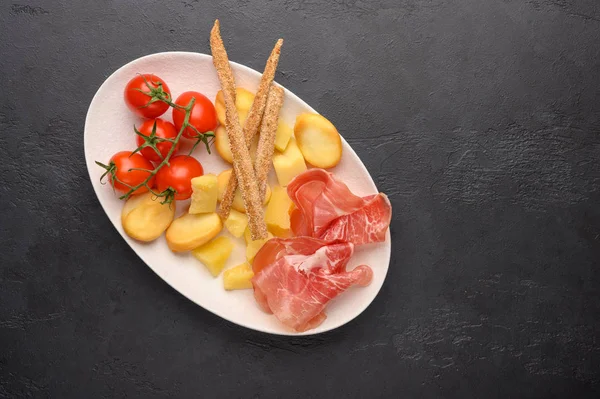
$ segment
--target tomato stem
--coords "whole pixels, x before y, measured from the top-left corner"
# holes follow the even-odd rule
[[[157,143],[161,142],[163,140],[159,137],[156,137],[156,130],[157,127],[155,119],[153,126],[150,136],[146,136],[137,129],[134,124],[134,132],[145,141],[130,154],[130,158],[134,154],[140,151],[144,148],[148,147],[152,148],[159,157],[159,159],[163,159],[162,153],[160,151],[157,147]]]
[[[190,127],[197,132],[196,136],[193,136],[197,139],[196,141],[190,150],[188,154],[189,155],[191,155],[197,146],[202,142],[205,144],[208,154],[211,154],[210,145],[212,141],[213,140],[209,141],[209,138],[213,138],[215,136],[213,132],[211,131],[203,133],[200,133],[195,127],[191,126]]]

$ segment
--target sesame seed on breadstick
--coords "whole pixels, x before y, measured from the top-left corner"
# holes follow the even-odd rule
[[[279,39],[276,43],[268,59],[257,91],[244,126],[244,132],[247,143],[250,143],[254,136],[258,133],[261,121],[267,101],[271,84],[274,79],[280,56],[281,48],[283,43],[283,39]]]
[[[220,24],[218,18],[215,22],[210,34],[210,42],[211,52],[213,56],[213,63],[217,72],[219,80],[223,90],[227,90],[235,101],[236,98],[235,83],[228,57],[220,32]]]
[[[218,18],[215,22],[210,35],[210,42],[211,52],[213,56],[213,61],[223,92],[227,91],[234,100],[236,98],[235,83],[229,61],[220,32],[220,24]],[[234,197],[235,189],[230,192],[226,191],[222,200],[219,210],[220,215],[224,220],[228,217],[230,208]],[[230,136],[230,124],[228,124],[226,119],[225,128],[228,136]],[[227,209],[226,213],[221,211]]]
[[[244,135],[249,148],[252,140],[259,130],[260,124],[265,108],[270,87],[275,75],[280,55],[283,39],[279,39],[276,43],[268,59],[257,91],[255,97],[244,126]],[[237,186],[237,177],[235,169],[234,169],[225,191],[219,210],[220,217],[227,218],[231,207]],[[232,144],[230,139],[230,146]]]
[[[271,85],[265,109],[260,128],[260,135],[254,167],[258,184],[260,198],[264,198],[267,182],[268,174],[271,168],[278,122],[279,114],[283,103],[284,91],[281,87]]]
[[[261,199],[258,194],[258,188],[255,183],[256,178],[249,151],[239,120],[238,114],[235,104],[235,87],[233,77],[228,59],[220,33],[219,21],[217,19],[212,30],[210,43],[213,56],[213,60],[223,91],[226,113],[226,130],[228,134],[233,157],[233,170],[239,177],[242,195],[248,216],[251,235],[252,240],[263,239],[267,237],[267,231]]]
[[[242,195],[249,221],[248,223],[252,240],[255,240],[267,238],[267,229],[264,217],[264,211],[262,205],[262,199],[259,195],[255,172],[253,166],[249,150],[246,144],[242,129],[239,122],[237,110],[235,106],[235,102],[228,91],[223,91],[225,101],[226,113],[226,123],[228,126],[229,137],[231,150],[233,155],[233,169],[238,177]]]

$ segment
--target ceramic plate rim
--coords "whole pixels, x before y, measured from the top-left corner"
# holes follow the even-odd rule
[[[349,323],[365,311],[380,293],[388,273],[391,259],[391,236],[389,228],[386,234],[385,244],[387,244],[386,258],[380,263],[386,265],[385,270],[380,270],[384,275],[381,283],[372,297],[360,306],[355,314],[339,323],[318,331],[310,330],[299,333],[291,331],[274,331],[263,329],[243,321],[234,320],[216,310],[209,308],[190,297],[176,287],[156,269],[149,264],[145,262],[126,236],[111,220],[106,206],[100,199],[99,188],[94,184],[92,171],[90,167],[94,162],[88,162],[88,136],[90,116],[103,88],[109,84],[121,70],[141,61],[151,58],[167,56],[177,56],[196,57],[206,60],[212,60],[212,56],[203,53],[184,51],[168,51],[150,54],[140,57],[126,63],[111,73],[98,88],[89,105],[84,126],[84,138],[83,143],[87,169],[89,178],[97,198],[104,212],[115,229],[142,262],[175,291],[200,307],[229,322],[252,330],[272,335],[289,336],[304,336],[321,334],[341,327]],[[377,190],[374,180],[362,161],[342,135],[342,140],[345,153],[349,150],[365,173],[370,177],[373,188]],[[318,113],[310,105],[286,88],[275,82],[285,90],[285,95],[306,106],[313,112]],[[229,61],[234,69],[240,69],[247,73],[260,75],[261,73],[240,63]]]

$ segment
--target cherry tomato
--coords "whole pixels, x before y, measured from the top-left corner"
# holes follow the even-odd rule
[[[134,187],[146,180],[151,173],[139,170],[129,170],[133,168],[141,168],[150,170],[154,169],[153,165],[148,160],[138,153],[132,155],[131,151],[121,151],[112,156],[107,167],[107,173],[109,181],[117,191],[124,192],[128,192],[130,188],[121,183],[129,184],[127,185]],[[148,191],[147,186],[142,186],[133,192],[133,194],[139,194]],[[154,180],[154,176],[148,181],[148,186],[152,187]],[[113,172],[117,179],[113,181]]]
[[[151,74],[142,74],[137,76],[130,80],[126,86],[124,93],[124,98],[129,109],[137,115],[144,118],[157,118],[166,112],[169,107],[169,105],[162,101],[156,101],[148,104],[152,99],[158,95],[168,96],[169,100],[171,97],[170,90],[166,83],[158,76]]]
[[[165,165],[157,172],[156,177],[157,191],[162,192],[170,188],[175,190],[175,200],[184,200],[190,198],[192,192],[191,179],[203,175],[203,167],[194,157],[184,155],[172,157],[169,161],[169,165]]]
[[[192,98],[196,99],[190,115],[189,124],[195,128],[201,133],[212,131],[217,127],[217,117],[215,107],[207,97],[200,93],[192,91],[188,91],[181,94],[175,102],[178,105],[186,107]],[[178,131],[181,129],[186,112],[182,109],[173,108],[172,115],[174,124]],[[183,136],[187,138],[194,138],[199,134],[189,127],[184,131]]]
[[[160,162],[165,158],[173,145],[173,143],[157,140],[156,138],[175,139],[178,132],[172,123],[160,119],[146,120],[139,128],[138,131],[148,139],[146,139],[136,134],[136,141],[138,146],[141,146],[145,141],[149,141],[154,144],[162,156],[159,156],[153,148],[148,146],[141,149],[140,153],[147,159],[154,162]],[[154,138],[150,138],[155,124],[156,122],[156,129]],[[178,142],[175,151],[178,149],[179,144]]]

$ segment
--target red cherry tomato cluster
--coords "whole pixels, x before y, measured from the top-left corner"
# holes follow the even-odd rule
[[[191,178],[203,175],[203,166],[194,158],[187,155],[176,155],[179,148],[178,136],[185,122],[186,110],[192,99],[195,101],[191,109],[188,124],[182,134],[184,138],[196,140],[206,133],[214,130],[218,124],[215,107],[207,97],[196,91],[183,92],[173,103],[170,88],[164,80],[153,74],[141,74],[130,80],[124,90],[124,101],[132,112],[145,120],[135,128],[137,149],[133,151],[121,151],[112,156],[108,165],[98,164],[106,169],[105,173],[115,190],[131,195],[146,192],[149,188],[158,193],[170,192],[175,200],[186,200],[192,195]],[[172,115],[173,123],[160,118],[169,108],[173,106]],[[146,184],[131,192],[132,188],[144,183],[147,179]],[[167,163],[163,161],[170,156]]]

